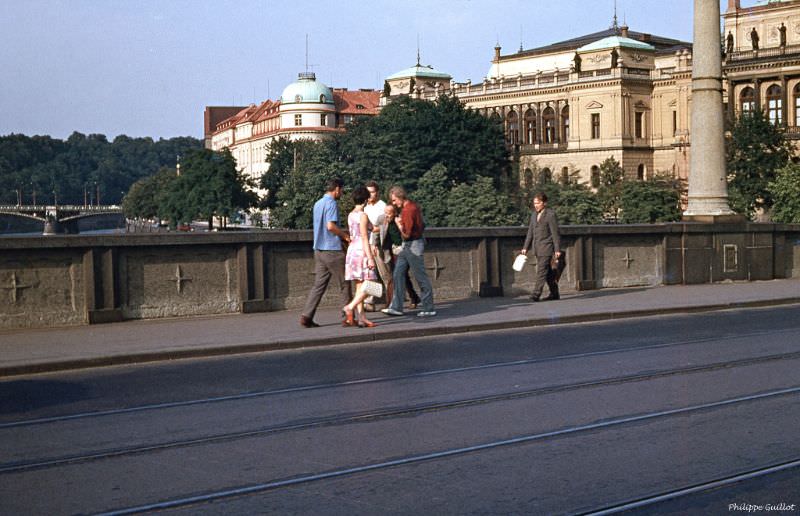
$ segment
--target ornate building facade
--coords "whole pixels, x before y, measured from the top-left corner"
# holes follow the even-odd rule
[[[731,118],[759,107],[773,123],[785,127],[787,136],[791,139],[800,139],[800,0],[787,0],[763,2],[751,7],[741,7],[741,0],[728,0],[727,11],[723,14],[725,41],[725,56],[723,67],[726,80],[727,108]]]
[[[543,47],[502,55],[500,46],[495,47],[494,59],[486,77],[481,84],[453,83],[451,89],[466,105],[502,122],[507,140],[519,164],[521,181],[532,182],[542,175],[554,180],[565,179],[576,172],[580,180],[597,187],[600,179],[600,163],[612,156],[623,166],[626,177],[645,179],[656,173],[664,173],[686,180],[688,174],[689,152],[688,140],[691,75],[691,43],[631,31],[614,23],[611,29]]]
[[[205,137],[206,147],[215,150],[229,149],[236,160],[239,168],[243,173],[257,180],[268,170],[269,165],[266,161],[268,144],[282,136],[291,140],[306,139],[319,140],[337,132],[343,131],[349,123],[361,116],[374,116],[379,112],[380,90],[352,90],[332,88],[318,81],[313,73],[301,73],[296,81],[285,88],[277,101],[267,100],[258,105],[239,107],[205,107]],[[263,196],[266,192],[258,191]]]
[[[443,93],[454,94],[469,107],[503,123],[507,142],[519,167],[521,181],[531,182],[544,176],[556,181],[577,172],[580,180],[597,186],[600,178],[600,164],[611,156],[621,163],[627,177],[643,179],[657,173],[665,173],[684,180],[688,177],[691,85],[691,43],[632,31],[615,23],[610,29],[546,46],[503,55],[498,44],[487,76],[479,83],[453,81],[449,75],[418,65],[387,78],[384,94],[387,98],[405,93],[420,98],[433,99]]]

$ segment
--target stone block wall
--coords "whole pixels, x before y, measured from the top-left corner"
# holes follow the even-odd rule
[[[98,323],[133,319],[301,309],[314,279],[310,231],[269,231],[257,232],[170,234],[139,234],[96,236],[0,237],[0,328],[44,327]],[[800,225],[748,224],[675,224],[645,225],[571,226],[562,227],[562,246],[567,255],[567,266],[561,281],[562,292],[593,289],[800,277]],[[511,267],[527,231],[522,227],[497,228],[429,228],[424,260],[438,300],[466,298],[472,296],[518,296],[529,293],[533,286],[534,263],[517,273]],[[322,301],[329,307],[339,302],[333,288]]]

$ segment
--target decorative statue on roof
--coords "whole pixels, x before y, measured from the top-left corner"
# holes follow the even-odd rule
[[[573,61],[574,66],[574,70],[576,73],[580,73],[581,69],[581,58],[577,52],[576,51]]]
[[[619,54],[616,49],[615,47],[611,52],[611,67],[615,69],[618,65]]]
[[[733,51],[734,45],[734,38],[730,30],[726,38],[726,55],[730,55]]]
[[[779,28],[780,47],[783,48],[786,46],[786,27],[784,23],[781,23],[781,25]]]
[[[753,27],[750,33],[750,37],[752,45],[752,49],[754,50],[758,50],[759,48],[759,39],[760,39],[757,31],[755,27]]]

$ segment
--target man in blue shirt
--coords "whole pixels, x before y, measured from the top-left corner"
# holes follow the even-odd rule
[[[301,326],[311,328],[320,326],[312,319],[332,277],[338,284],[342,301],[340,305],[347,305],[350,301],[349,283],[345,281],[345,254],[342,250],[341,240],[349,242],[349,234],[338,227],[339,215],[337,200],[341,197],[343,189],[343,180],[336,178],[327,182],[325,195],[315,203],[313,210],[313,228],[314,240],[313,244],[315,265],[315,280],[308,297],[300,319]]]

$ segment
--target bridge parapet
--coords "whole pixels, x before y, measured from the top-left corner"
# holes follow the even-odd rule
[[[314,279],[311,231],[265,231],[259,232],[103,235],[99,236],[0,237],[0,328],[86,324],[131,319],[263,311],[301,308]],[[567,268],[560,283],[564,292],[593,289],[800,277],[800,225],[675,223],[651,225],[563,226],[562,241],[567,254]],[[433,228],[426,231],[425,264],[434,286],[437,300],[458,299],[474,296],[516,296],[531,292],[534,282],[532,267],[518,273],[511,268],[517,250],[522,246],[526,230],[522,227],[501,228]],[[331,291],[322,302],[335,307],[339,297]]]

